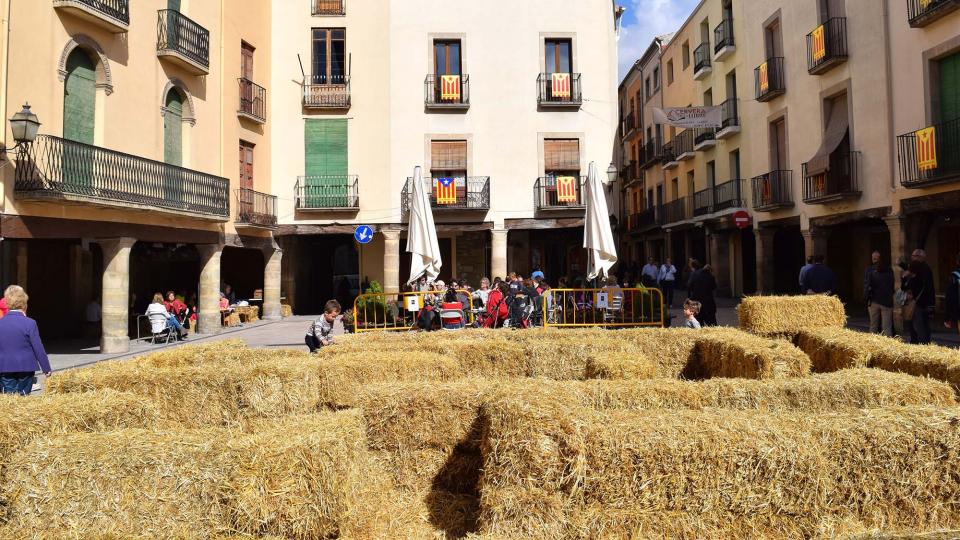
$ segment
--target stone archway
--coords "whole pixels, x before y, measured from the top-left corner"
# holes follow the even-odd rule
[[[58,77],[61,82],[65,81],[68,73],[67,66],[67,62],[70,55],[78,47],[83,49],[96,59],[96,87],[103,90],[107,96],[112,94],[114,90],[112,74],[109,61],[102,48],[95,40],[84,34],[75,34],[67,43],[62,51],[58,65]]]

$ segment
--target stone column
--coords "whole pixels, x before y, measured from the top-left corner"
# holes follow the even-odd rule
[[[493,229],[491,232],[491,274],[490,278],[500,277],[505,279],[507,274],[507,257],[508,235],[508,230],[504,229]]]
[[[717,283],[717,293],[728,297],[731,293],[729,265],[731,255],[728,244],[728,236],[722,233],[711,231],[707,236],[710,264],[713,269],[713,273]]]
[[[201,268],[199,288],[199,296],[197,333],[209,335],[218,334],[222,330],[219,301],[221,270],[221,259],[223,248],[223,244],[198,245],[201,261]]]
[[[665,257],[670,258],[673,262],[674,266],[679,266],[676,261],[674,256],[673,249],[673,235],[672,231],[664,231],[665,253]]]
[[[275,248],[268,248],[263,251],[264,261],[263,314],[264,320],[279,320],[281,316],[281,262],[283,251]]]
[[[104,268],[102,280],[102,295],[101,310],[102,314],[101,353],[124,353],[129,351],[130,341],[128,334],[129,322],[129,308],[130,252],[137,239],[126,237],[114,239],[98,240],[102,250],[104,259]]]
[[[384,237],[384,245],[383,270],[384,280],[383,287],[385,293],[392,294],[400,293],[400,235],[401,231],[398,229],[383,229],[381,231]]]
[[[902,270],[897,263],[902,259],[909,261],[909,247],[907,243],[907,224],[905,216],[897,215],[892,215],[883,218],[889,230],[890,240],[890,256],[895,282],[895,289],[900,290]],[[894,305],[894,328],[896,333],[901,336],[905,336],[904,322],[901,306]]]
[[[297,307],[296,303],[297,293],[296,285],[297,277],[297,266],[299,247],[299,237],[295,236],[287,236],[279,238],[279,244],[283,252],[283,263],[281,266],[281,291],[286,294],[287,299],[286,301],[296,313]]]
[[[774,240],[776,231],[773,229],[755,228],[754,230],[756,250],[756,267],[757,293],[767,295],[774,294],[775,271],[774,260]]]
[[[822,255],[826,258],[828,243],[827,245],[828,235],[823,229],[811,228],[808,230],[800,231],[804,240],[805,252],[805,257],[810,257],[818,255]]]
[[[15,243],[16,248],[15,259],[16,272],[14,283],[28,290],[28,281],[27,277],[28,263],[28,246],[27,241],[19,241]]]

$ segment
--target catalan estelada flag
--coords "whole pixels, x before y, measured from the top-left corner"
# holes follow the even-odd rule
[[[811,51],[812,59],[815,63],[821,61],[826,55],[825,30],[824,25],[820,25],[811,33]]]
[[[441,99],[447,101],[459,101],[461,94],[461,79],[459,75],[441,75]]]
[[[551,77],[552,86],[551,91],[552,98],[570,98],[571,94],[571,77],[569,73],[553,73]]]
[[[769,63],[765,62],[760,65],[758,69],[759,75],[759,84],[760,92],[763,93],[767,92],[769,89],[769,77],[768,64]]]
[[[444,177],[442,178],[437,178],[435,182],[436,200],[437,204],[446,205],[457,203],[456,183],[455,179],[450,177]]]
[[[920,171],[926,171],[938,168],[936,141],[936,128],[932,126],[916,131],[916,146],[918,166]]]
[[[577,201],[577,178],[572,176],[561,176],[556,179],[557,202],[572,203]]]
[[[932,1],[933,0],[920,0],[920,3],[919,1],[921,12],[926,11]]]

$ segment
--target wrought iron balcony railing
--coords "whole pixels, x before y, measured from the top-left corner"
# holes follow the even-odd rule
[[[634,229],[633,227],[630,232],[639,232],[655,226],[658,224],[657,217],[658,215],[656,207],[651,207],[641,211],[635,215]]]
[[[723,102],[720,107],[721,107],[722,122],[721,131],[734,127],[740,127],[739,117],[738,102],[737,98],[732,98]]]
[[[664,204],[662,208],[661,224],[666,225],[683,221],[691,218],[693,214],[692,211],[692,197],[688,196],[679,198]]]
[[[240,188],[236,190],[237,211],[236,224],[241,225],[268,228],[277,227],[277,196],[258,192],[248,188]]]
[[[735,46],[734,31],[734,27],[732,19],[723,19],[721,23],[714,29],[714,38],[715,44],[713,53],[718,54],[725,48]]]
[[[318,210],[337,210],[346,211],[359,209],[358,175],[315,175],[311,176],[299,176],[295,186],[296,209],[301,211]]]
[[[693,216],[697,217],[709,214],[713,212],[714,195],[714,191],[711,187],[706,189],[695,192],[693,196]]]
[[[687,159],[694,156],[694,147],[695,129],[687,129],[677,134],[674,140],[674,152],[678,160]]]
[[[835,66],[846,61],[848,56],[848,49],[846,23],[846,18],[839,17],[828,20],[807,35],[807,48],[808,72],[815,75],[823,73]]]
[[[303,87],[303,107],[310,109],[349,109],[351,105],[350,75],[338,76],[323,76],[312,76]]]
[[[694,128],[694,149],[697,150],[705,149],[714,145],[716,140],[716,128]]]
[[[808,174],[808,163],[803,163],[803,175],[804,179],[803,192],[803,201],[810,204],[821,204],[849,198],[857,198],[862,194],[859,185],[860,159],[860,152],[854,151],[846,154],[834,154],[830,160],[830,169],[825,173],[816,175]]]
[[[624,123],[624,136],[626,137],[632,135],[636,130],[638,126],[636,115],[632,112],[625,117]]]
[[[224,178],[112,150],[47,135],[39,135],[34,143],[18,149],[14,191],[19,199],[72,200],[118,206],[134,205],[166,211],[218,218],[225,221],[229,215],[229,181]]]
[[[665,164],[675,162],[676,158],[675,148],[674,141],[669,141],[671,142],[664,143],[661,149],[661,161]]]
[[[311,13],[315,16],[341,16],[345,15],[345,0],[311,0]]]
[[[581,73],[557,73],[551,74],[542,72],[537,79],[537,87],[538,105],[545,107],[567,107],[574,106],[578,107],[582,104]]]
[[[711,67],[711,57],[712,49],[711,51],[709,40],[707,40],[700,44],[694,51],[694,77]]]
[[[642,152],[643,158],[642,167],[647,168],[657,163],[662,157],[662,142],[658,137],[653,139],[649,140],[644,144]]]
[[[898,153],[901,185],[907,188],[917,188],[952,181],[960,180],[960,117],[953,120],[930,126],[897,137]]]
[[[574,177],[573,185],[563,183],[563,179],[568,177],[547,176],[538,178],[535,182],[534,189],[535,208],[539,211],[550,210],[562,210],[581,209],[585,207],[584,192],[586,177]]]
[[[55,8],[75,11],[79,15],[115,33],[121,33],[126,32],[130,25],[129,6],[129,0],[52,0]]]
[[[907,0],[908,10],[908,20],[911,27],[923,27],[960,8],[960,0]]]
[[[438,198],[437,183],[430,177],[423,177],[424,187],[428,191],[431,207],[436,210],[483,211],[490,210],[490,177],[454,177],[455,193],[450,199]],[[408,215],[413,192],[413,179],[408,177],[401,194],[404,215]]]
[[[197,23],[175,10],[164,9],[158,11],[157,44],[157,55],[163,57],[171,57],[179,61],[186,67],[205,74],[209,71],[209,31]]]
[[[238,115],[246,117],[260,123],[266,122],[266,89],[245,78],[239,78],[240,105]]]
[[[755,69],[756,99],[762,102],[769,101],[785,93],[784,57],[774,57],[769,59]]]
[[[470,75],[462,75],[440,76],[433,74],[428,74],[424,82],[425,98],[425,107],[429,109],[468,109],[470,105]]]
[[[793,197],[792,170],[774,170],[752,179],[753,205],[754,210],[768,212],[784,208],[794,207]]]
[[[743,196],[743,179],[733,179],[715,186],[714,191],[713,212],[719,212],[733,208],[742,208],[746,206]]]

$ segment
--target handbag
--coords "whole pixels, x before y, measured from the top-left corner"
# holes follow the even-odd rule
[[[914,317],[916,308],[916,301],[913,299],[908,299],[902,306],[902,316],[905,321],[912,321]]]

